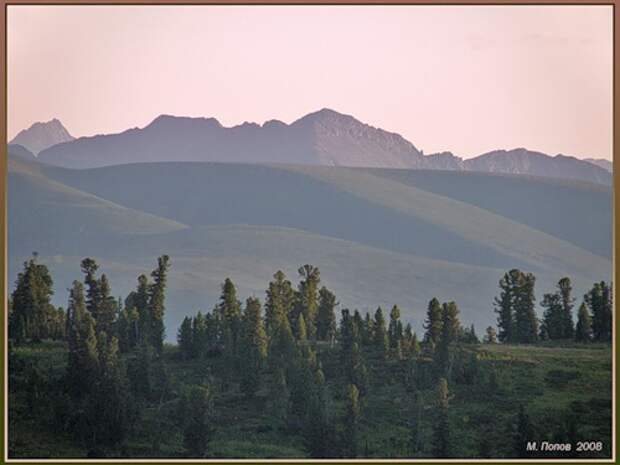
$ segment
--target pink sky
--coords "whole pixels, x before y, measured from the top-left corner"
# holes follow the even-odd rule
[[[612,6],[111,6],[8,6],[8,138],[34,122],[59,118],[74,136],[116,132],[146,125],[160,113],[215,117],[226,126],[253,120],[259,123],[275,118],[287,122],[324,107],[350,114],[367,123],[401,134],[427,153],[448,150],[466,158],[497,148],[523,147],[548,153],[612,159]]]

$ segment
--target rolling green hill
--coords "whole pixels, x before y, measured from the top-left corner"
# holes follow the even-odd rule
[[[209,163],[160,163],[116,166],[89,170],[71,170],[11,159],[9,182],[9,277],[13,281],[24,259],[33,251],[38,251],[56,279],[56,304],[66,305],[66,288],[80,275],[79,260],[86,256],[95,256],[110,279],[115,295],[125,295],[134,288],[136,275],[151,271],[156,257],[166,252],[172,259],[167,318],[168,338],[174,338],[179,320],[199,309],[210,309],[219,297],[219,285],[227,275],[238,284],[242,298],[254,294],[263,299],[268,277],[281,268],[296,282],[296,269],[307,262],[319,267],[326,285],[335,291],[342,306],[369,310],[398,303],[405,318],[420,328],[427,302],[433,297],[458,301],[465,323],[474,322],[480,331],[495,320],[491,305],[501,273],[516,266],[537,274],[537,296],[550,291],[558,280],[567,274],[573,280],[576,296],[581,296],[594,281],[611,279],[611,261],[603,253],[606,247],[586,247],[592,240],[584,226],[574,235],[553,232],[560,220],[570,225],[562,199],[574,199],[576,215],[585,215],[592,237],[605,236],[611,215],[606,188],[533,178],[503,185],[494,175],[477,175],[433,172],[429,182],[423,172],[299,166],[277,166]],[[540,189],[539,202],[529,199],[520,207],[511,206],[529,189]],[[540,208],[557,222],[535,217]],[[588,209],[587,204],[592,198],[602,199]],[[502,197],[510,206],[502,206]]]

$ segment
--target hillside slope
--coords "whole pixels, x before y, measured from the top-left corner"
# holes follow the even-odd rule
[[[79,262],[84,256],[94,256],[108,275],[116,295],[124,296],[133,289],[137,275],[151,271],[157,256],[166,253],[172,257],[167,322],[171,339],[182,317],[199,309],[208,310],[216,303],[223,278],[230,277],[238,284],[241,297],[254,294],[261,297],[273,272],[282,268],[295,282],[297,267],[308,262],[320,267],[326,285],[334,290],[343,306],[372,311],[378,305],[401,305],[404,317],[420,327],[427,301],[434,296],[458,301],[465,321],[482,326],[494,323],[492,303],[502,272],[516,266],[537,274],[537,296],[549,291],[563,275],[572,277],[576,296],[582,295],[594,281],[611,278],[611,261],[561,238],[512,219],[474,204],[426,189],[413,178],[400,179],[391,172],[349,168],[193,163],[173,163],[128,165],[89,170],[69,170],[13,159],[9,163],[9,276],[12,283],[27,255],[36,250],[51,268],[56,281],[56,304],[66,305],[66,292],[72,280],[80,277]],[[570,195],[608,195],[606,189],[580,187]],[[605,228],[604,214],[593,215],[592,229]],[[446,173],[445,182],[452,184],[455,173]],[[496,180],[478,184],[492,188]]]

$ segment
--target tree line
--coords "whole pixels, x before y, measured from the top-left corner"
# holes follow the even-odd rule
[[[573,339],[578,342],[610,342],[612,335],[612,314],[613,306],[611,285],[603,281],[595,283],[585,295],[577,313],[577,325],[572,318],[575,299],[572,294],[571,278],[565,277],[559,280],[555,292],[544,294],[541,304],[544,310],[541,322],[537,317],[535,309],[535,276],[531,273],[525,273],[518,269],[511,269],[499,280],[500,295],[495,298],[495,311],[498,316],[497,322],[499,331],[497,335],[499,341],[506,343],[534,343],[540,341],[562,339]],[[487,333],[489,338],[494,338],[495,333],[493,328],[488,328]]]
[[[136,289],[123,300],[113,298],[108,279],[92,258],[81,261],[83,281],[73,281],[66,312],[50,305],[53,284],[49,270],[34,257],[25,263],[11,298],[9,319],[11,343],[16,345],[48,338],[67,341],[67,373],[50,388],[54,393],[51,419],[56,427],[73,433],[94,458],[123,444],[140,420],[144,405],[156,405],[159,412],[152,427],[154,451],[166,432],[164,406],[171,401],[175,406],[169,420],[181,431],[187,457],[209,457],[217,409],[215,394],[237,386],[247,399],[253,399],[259,391],[267,392],[267,406],[285,431],[299,431],[311,458],[368,456],[368,445],[359,437],[369,394],[383,365],[398,367],[413,401],[409,446],[412,455],[422,451],[422,392],[433,388],[431,446],[434,457],[450,457],[453,453],[449,385],[478,386],[491,395],[500,391],[494,371],[483,371],[477,352],[467,348],[481,343],[473,326],[462,326],[457,303],[430,299],[427,309],[423,336],[420,340],[410,324],[403,324],[400,308],[395,304],[387,314],[380,306],[372,313],[342,308],[337,318],[338,297],[321,283],[320,269],[308,264],[299,268],[296,287],[281,270],[275,273],[266,290],[264,305],[255,297],[239,300],[234,282],[228,278],[222,283],[219,301],[211,311],[185,317],[177,332],[178,354],[183,361],[196,360],[208,368],[201,382],[176,393],[164,357],[164,314],[169,258],[163,255],[150,275],[139,275]],[[537,320],[534,304],[534,275],[511,269],[499,280],[500,294],[495,300],[499,333],[489,326],[483,343],[533,343],[546,339],[575,339],[582,342],[611,340],[611,285],[597,282],[584,298],[575,328],[572,321],[571,280],[561,279],[556,292],[544,296],[542,303],[545,310],[542,322]],[[524,438],[532,436],[524,409],[515,418],[515,454],[521,456]],[[42,384],[45,375],[32,368],[28,373],[28,389]],[[335,397],[345,402],[340,415],[334,407]],[[336,363],[337,370],[325,370],[325,363]]]

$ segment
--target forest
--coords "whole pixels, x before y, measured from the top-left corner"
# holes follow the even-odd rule
[[[177,345],[167,343],[165,324],[167,279],[172,260],[163,254],[150,274],[138,276],[135,290],[124,298],[115,297],[107,277],[92,257],[80,262],[83,276],[72,283],[66,309],[53,306],[54,282],[48,267],[35,255],[24,263],[9,300],[9,457],[14,458],[82,457],[249,458],[301,457],[322,458],[597,458],[611,457],[611,380],[612,300],[611,283],[597,281],[579,302],[573,294],[570,278],[564,277],[540,300],[541,316],[536,312],[535,275],[514,268],[498,278],[498,293],[494,302],[481,302],[498,321],[478,335],[473,325],[463,324],[457,302],[430,299],[420,336],[402,316],[398,305],[364,314],[355,309],[341,308],[336,294],[322,284],[319,268],[307,264],[300,267],[296,285],[281,271],[274,272],[263,299],[250,295],[243,302],[232,279],[224,278],[218,304],[208,312],[190,310],[177,331]],[[571,445],[560,451],[527,448],[531,441]]]

